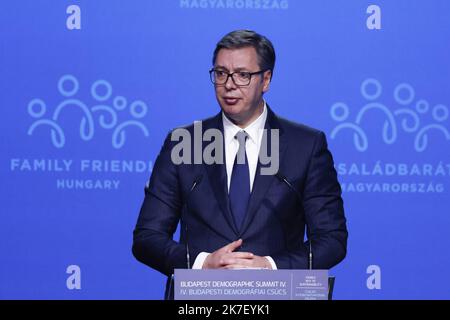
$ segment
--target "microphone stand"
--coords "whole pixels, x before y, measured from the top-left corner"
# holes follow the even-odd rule
[[[301,200],[302,198],[300,194],[296,188],[289,182],[285,176],[278,172],[276,175],[278,179],[284,183],[296,194],[298,199]],[[310,235],[309,228],[308,229],[307,235],[308,237],[308,245],[309,243],[308,250],[309,248],[308,257],[308,269],[311,270],[313,269],[313,259],[312,244],[312,240]]]
[[[182,214],[186,212],[188,209],[188,203],[191,195],[195,188],[198,186],[202,179],[203,175],[199,175],[194,181],[189,191],[182,209]],[[187,269],[191,269],[190,259],[189,246],[188,229],[186,221],[187,220],[182,218],[182,224],[184,224],[184,229],[185,233],[186,245],[185,243],[186,249],[186,253]],[[168,288],[166,285],[166,289],[165,300],[173,300],[174,298],[173,293],[172,295],[172,290],[174,279],[174,274],[172,273],[168,282]]]

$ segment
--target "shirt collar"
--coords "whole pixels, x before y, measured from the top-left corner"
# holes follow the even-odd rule
[[[263,111],[260,116],[251,123],[245,128],[241,128],[230,121],[222,111],[222,118],[224,130],[225,139],[225,143],[228,145],[238,132],[242,130],[245,130],[251,140],[257,145],[259,141],[259,136],[264,128],[267,117],[267,108],[265,100],[263,100],[264,104]]]

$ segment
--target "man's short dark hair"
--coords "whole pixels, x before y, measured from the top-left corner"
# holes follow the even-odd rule
[[[237,30],[229,33],[224,36],[217,44],[214,53],[212,63],[215,64],[216,58],[219,50],[224,49],[238,49],[246,47],[252,47],[255,49],[258,56],[258,63],[261,70],[271,70],[273,75],[273,72],[276,57],[275,52],[273,45],[269,39],[262,35],[250,30]]]

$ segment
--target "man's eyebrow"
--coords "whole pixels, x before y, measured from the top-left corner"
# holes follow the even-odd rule
[[[238,67],[233,70],[233,72],[239,72],[244,71],[249,72],[249,69],[245,67]],[[223,66],[218,65],[213,68],[215,69],[219,69],[224,70],[228,72],[230,71],[229,69]]]
[[[226,67],[219,65],[217,65],[213,68],[215,69],[219,69],[229,71]]]

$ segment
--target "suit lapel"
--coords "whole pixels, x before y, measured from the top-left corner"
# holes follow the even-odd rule
[[[229,202],[227,182],[227,177],[225,161],[225,154],[224,139],[222,139],[223,149],[224,152],[223,157],[223,164],[217,164],[215,163],[210,165],[204,164],[206,168],[211,186],[225,219],[235,234],[237,238],[239,234],[234,222],[231,211]],[[216,117],[212,118],[210,123],[205,124],[204,131],[211,128],[219,129],[222,133],[222,138],[224,132],[222,120],[222,115],[220,112]],[[205,147],[205,143],[203,144],[203,151]]]
[[[275,175],[261,175],[261,169],[263,166],[260,161],[260,157],[258,157],[258,163],[252,190],[247,211],[240,234],[244,234],[250,225],[255,216],[258,209],[264,199],[265,195],[274,179],[275,179]],[[271,148],[270,129],[279,129],[279,160],[280,158],[279,166],[281,166],[281,160],[286,146],[285,139],[282,128],[280,126],[274,113],[268,108],[268,114],[265,129],[267,129],[267,139],[268,147],[267,149],[270,153]],[[263,139],[262,143],[264,143]]]
[[[227,183],[227,175],[226,171],[225,158],[223,158],[223,164],[217,164],[205,165],[209,180],[215,196],[226,221],[237,237],[243,234],[249,227],[271,184],[275,178],[275,175],[261,175],[261,169],[263,166],[258,157],[258,163],[252,190],[246,215],[243,222],[242,229],[239,231],[235,226],[229,202]],[[281,166],[281,160],[286,147],[285,137],[277,119],[272,111],[268,106],[268,114],[265,129],[267,129],[268,137],[267,141],[269,152],[271,149],[271,142],[269,129],[279,129],[279,155],[280,161],[279,166]],[[204,124],[203,131],[212,128],[218,129],[223,133],[222,113],[220,113]],[[207,143],[203,143],[203,151]],[[225,153],[225,147],[223,144],[223,150]],[[221,142],[224,144],[224,140]]]

